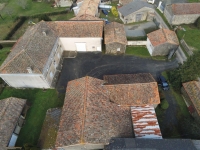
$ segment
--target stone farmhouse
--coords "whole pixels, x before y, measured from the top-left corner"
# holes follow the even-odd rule
[[[124,26],[125,25],[115,22],[111,22],[113,23],[106,24],[104,28],[104,37],[105,49],[106,47],[105,52],[107,54],[124,54],[126,50],[127,40],[125,31]]]
[[[200,3],[177,3],[169,5],[166,6],[164,11],[164,15],[169,23],[169,24],[173,25],[188,24],[194,23],[200,15]]]
[[[200,122],[200,82],[198,81],[191,81],[189,82],[183,83],[183,86],[181,90],[186,104],[190,113],[195,119],[196,121]]]
[[[122,20],[124,24],[135,22],[144,21],[144,20],[151,21],[153,20],[154,16],[154,11],[155,13],[154,6],[150,4],[145,1],[136,0],[134,1],[133,1],[119,8],[118,9],[120,19]]]
[[[18,135],[22,126],[24,117],[21,118],[22,111],[26,103],[26,100],[12,97],[11,97],[1,100],[0,101],[0,140],[0,149],[3,150],[4,150],[10,147],[14,147],[18,137]]]
[[[135,133],[135,138],[148,138],[161,139],[162,137],[155,113],[154,106],[160,103],[160,100],[158,90],[157,83],[151,75],[147,73],[142,74],[108,75],[104,76],[104,80],[93,78],[88,76],[68,82],[65,99],[60,119],[59,127],[55,141],[55,148],[68,150],[69,149],[103,149],[104,145],[108,145],[111,138],[114,137],[133,138]]]
[[[170,51],[174,51],[178,48],[179,44],[179,41],[177,37],[175,32],[168,29],[161,29],[154,31],[148,34],[147,35],[147,45],[146,45],[149,52],[151,56],[163,56],[168,55]]]
[[[17,88],[52,88],[55,86],[55,82],[59,72],[62,66],[62,57],[75,57],[77,52],[102,52],[102,41],[104,21],[100,21],[66,21],[46,22],[42,21],[35,25],[29,28],[21,38],[17,42],[13,47],[10,53],[6,59],[3,63],[0,68],[0,77],[10,86]]]

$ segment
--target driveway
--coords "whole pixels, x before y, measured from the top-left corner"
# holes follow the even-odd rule
[[[66,89],[67,83],[68,81],[83,77],[87,75],[93,77],[101,79],[103,78],[103,75],[122,74],[144,73],[150,73],[155,77],[163,71],[165,70],[174,68],[178,66],[178,64],[176,60],[174,60],[170,62],[164,61],[160,61],[149,59],[141,58],[133,56],[122,56],[104,55],[100,53],[95,54],[93,53],[78,53],[77,57],[75,58],[65,58],[63,62],[63,66],[57,82],[56,88],[59,92],[64,93]]]

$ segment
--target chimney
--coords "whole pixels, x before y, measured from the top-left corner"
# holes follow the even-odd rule
[[[41,33],[45,36],[46,36],[46,32],[44,31]]]

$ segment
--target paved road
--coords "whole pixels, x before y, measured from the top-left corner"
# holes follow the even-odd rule
[[[65,92],[66,86],[68,81],[86,76],[86,75],[102,79],[103,75],[118,74],[144,73],[150,73],[155,77],[163,71],[165,70],[174,68],[178,66],[178,64],[176,60],[170,62],[164,61],[159,61],[150,59],[146,59],[133,56],[119,56],[107,55],[103,55],[100,53],[96,54],[92,53],[79,53],[76,58],[65,58],[63,63],[63,67],[58,79],[57,85],[56,87],[59,92]]]

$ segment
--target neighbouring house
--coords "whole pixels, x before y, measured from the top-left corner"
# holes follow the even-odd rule
[[[10,86],[17,88],[52,88],[55,86],[58,75],[62,67],[62,57],[75,57],[78,52],[102,52],[102,38],[104,22],[102,21],[62,21],[48,22],[42,21],[35,25],[29,28],[25,33],[17,42],[12,48],[10,53],[6,59],[3,63],[0,68],[0,77]]]
[[[146,45],[149,52],[151,56],[164,56],[170,54],[168,53],[172,51],[174,52],[176,51],[179,45],[179,41],[177,37],[175,32],[168,29],[160,29],[155,31],[154,31],[148,34],[147,35],[147,45]]]
[[[164,15],[169,23],[169,24],[173,25],[188,24],[194,23],[200,15],[200,3],[177,3],[169,5],[166,6],[164,11]]]
[[[171,139],[173,138],[167,139],[155,139],[129,138],[113,138],[110,140],[110,144],[103,149],[106,150],[195,150],[199,149],[199,140],[197,140],[196,145],[192,142],[194,141],[190,139]]]
[[[157,83],[151,75],[147,73],[142,74],[112,75],[105,75],[103,80],[98,79],[91,77],[88,76],[68,82],[64,104],[62,110],[58,132],[56,140],[56,148],[59,149],[103,149],[104,145],[108,145],[111,138],[114,137],[134,137],[134,129],[136,132],[135,126],[136,122],[132,121],[131,106],[140,106],[146,108],[150,108],[146,105],[151,105],[151,109],[154,104],[159,104],[160,102]],[[154,135],[159,135],[157,132],[157,126],[155,114],[149,113],[150,116],[140,113],[141,124],[143,128],[140,134],[143,134],[143,138]],[[154,119],[153,123],[144,120],[148,117]],[[145,116],[143,120],[141,116]],[[139,134],[138,138],[142,138]],[[135,107],[134,110],[138,109]],[[139,126],[139,121],[137,125]]]
[[[23,124],[24,117],[22,116],[21,115],[24,107],[26,103],[26,100],[12,97],[11,97],[1,100],[0,101],[0,149],[6,149],[9,147],[15,147],[15,144],[17,140],[20,130]]]
[[[106,24],[104,28],[104,37],[105,49],[105,53],[108,54],[124,54],[126,49],[127,41],[126,34],[125,32],[124,25],[116,22],[111,22],[113,23]]]
[[[154,6],[150,4],[145,1],[138,0],[134,0],[136,1],[133,1],[123,6],[118,9],[120,19],[122,20],[124,24],[128,24],[129,23],[142,21],[146,20],[148,21],[152,21],[154,17],[154,11],[155,13]]]
[[[99,15],[100,15],[98,11],[98,7],[100,3],[100,0],[85,0],[79,4],[77,4],[77,7],[73,8],[74,12],[76,16],[76,17],[80,18],[79,17],[86,15],[86,16],[99,17]]]
[[[73,1],[71,0],[55,0],[55,5],[58,7],[67,7],[72,5]]]
[[[182,84],[184,86],[181,89],[182,94],[186,104],[188,108],[188,110],[190,113],[195,119],[197,121],[200,123],[200,82],[198,81],[189,81],[191,82],[187,82]]]

